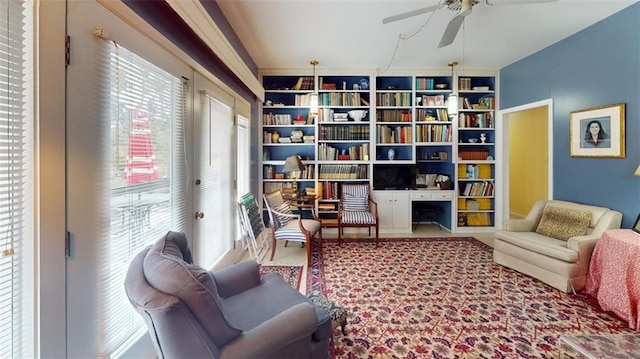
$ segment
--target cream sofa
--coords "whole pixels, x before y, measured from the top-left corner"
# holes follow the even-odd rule
[[[508,220],[504,225],[504,230],[496,230],[495,235],[494,250],[493,254],[494,262],[540,280],[564,292],[574,292],[583,289],[585,284],[592,252],[597,241],[606,229],[620,228],[622,216],[620,212],[607,208],[557,200],[543,200],[535,203],[526,218]],[[555,238],[547,234],[550,230],[555,237],[567,236],[566,240]],[[582,235],[572,236],[575,232],[583,230]],[[570,216],[574,214],[580,214],[581,220]],[[581,229],[574,228],[579,221]],[[554,217],[552,213],[564,213]]]

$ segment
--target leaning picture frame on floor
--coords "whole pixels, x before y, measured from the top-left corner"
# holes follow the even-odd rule
[[[625,158],[625,102],[616,104],[575,111],[570,112],[570,153],[571,157],[592,157],[615,158]]]
[[[638,233],[640,233],[640,214],[639,214],[636,220],[634,226],[633,224],[632,230]]]

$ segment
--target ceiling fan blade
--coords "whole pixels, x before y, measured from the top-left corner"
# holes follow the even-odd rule
[[[426,13],[435,11],[441,8],[444,5],[438,4],[436,5],[430,6],[410,11],[396,15],[384,18],[382,21],[383,24],[385,24],[396,21],[411,17],[420,15]]]
[[[466,15],[462,15],[462,13],[452,18],[448,24],[438,46],[440,48],[450,45],[454,40],[463,22]]]

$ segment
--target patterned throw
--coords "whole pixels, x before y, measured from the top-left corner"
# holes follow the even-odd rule
[[[290,285],[295,289],[300,290],[300,286],[302,275],[303,266],[299,265],[260,265],[260,274],[263,275],[269,273],[274,272],[278,274]]]
[[[372,240],[348,240],[339,248],[336,240],[324,240],[322,249],[314,248],[312,265],[307,274],[307,292],[318,289],[327,297],[345,308],[349,314],[346,336],[335,329],[332,356],[336,358],[575,358],[572,353],[560,353],[559,336],[564,335],[633,333],[625,322],[599,308],[593,299],[563,293],[537,280],[493,263],[492,248],[470,237],[438,238],[382,239],[377,250]]]

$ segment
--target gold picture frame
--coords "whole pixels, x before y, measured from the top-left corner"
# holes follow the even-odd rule
[[[625,158],[625,102],[616,104],[570,112],[570,153],[571,157],[591,157],[614,158]]]

